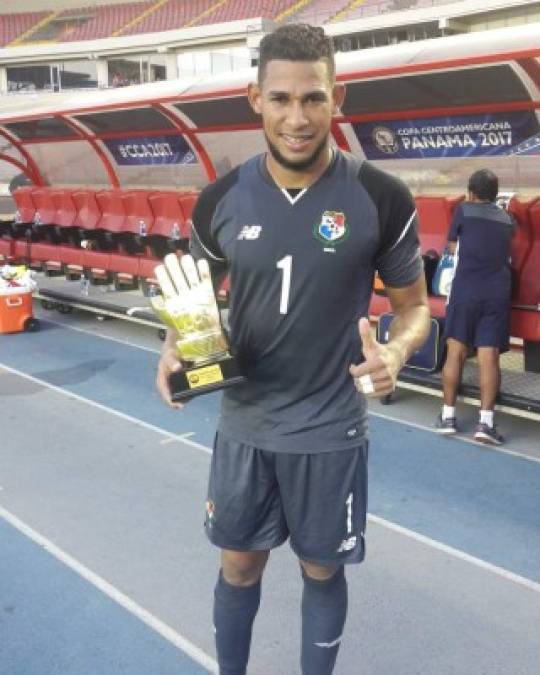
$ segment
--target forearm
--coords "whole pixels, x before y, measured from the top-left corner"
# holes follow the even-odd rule
[[[161,353],[163,354],[171,349],[176,351],[176,343],[178,339],[178,334],[176,331],[169,327],[166,332],[166,336],[163,345]]]
[[[420,304],[396,310],[389,332],[389,338],[387,346],[395,353],[401,368],[415,351],[420,348],[425,341],[429,333],[430,314],[429,308],[425,303]]]

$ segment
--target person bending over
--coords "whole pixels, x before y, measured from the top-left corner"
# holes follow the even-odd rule
[[[451,253],[455,253],[458,241],[457,262],[447,307],[444,335],[446,342],[447,352],[442,374],[444,403],[435,426],[440,433],[453,434],[457,432],[456,401],[465,361],[470,348],[476,348],[479,370],[480,402],[479,420],[473,438],[484,443],[500,445],[505,441],[494,423],[494,409],[501,382],[500,353],[508,350],[511,290],[510,247],[513,225],[511,216],[495,204],[498,192],[498,177],[488,169],[481,169],[471,175],[468,184],[468,200],[456,208],[449,230],[448,246]]]

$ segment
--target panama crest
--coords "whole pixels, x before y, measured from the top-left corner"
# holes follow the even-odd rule
[[[349,230],[346,221],[344,213],[335,211],[324,211],[321,218],[320,222],[314,226],[314,233],[317,239],[327,245],[333,246],[343,241],[347,238]]]

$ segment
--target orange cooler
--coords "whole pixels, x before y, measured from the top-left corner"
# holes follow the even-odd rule
[[[37,326],[37,321],[33,318],[32,299],[32,290],[26,291],[22,289],[13,288],[6,294],[0,294],[0,333],[7,333],[20,332],[26,330],[32,330]]]

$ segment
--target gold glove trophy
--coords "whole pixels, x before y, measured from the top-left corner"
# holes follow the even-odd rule
[[[151,297],[152,307],[160,319],[179,334],[176,347],[184,367],[180,372],[173,373],[169,380],[173,401],[181,401],[207,392],[236,384],[246,379],[239,373],[237,362],[230,354],[228,342],[222,327],[207,260],[201,259],[196,264],[191,255],[183,255],[179,260],[176,254],[172,253],[164,257],[164,263],[155,267],[155,273],[163,295]]]

